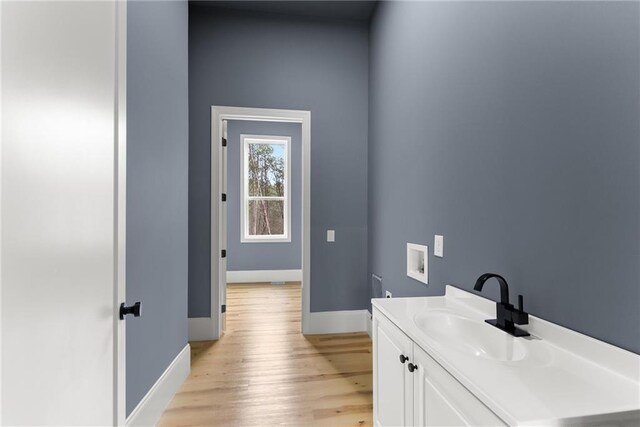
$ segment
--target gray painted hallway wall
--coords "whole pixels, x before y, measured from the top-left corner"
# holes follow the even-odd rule
[[[187,40],[188,10],[186,2],[150,2],[130,1],[127,5],[127,202],[126,292],[128,305],[138,300],[142,302],[142,314],[140,318],[126,317],[126,412],[128,416],[187,343],[188,333],[187,329],[188,203],[188,51]]]
[[[294,123],[241,121],[229,120],[227,128],[228,138],[227,162],[227,271],[270,270],[284,270],[301,269],[301,189],[301,157],[302,153],[301,140],[302,124]],[[290,185],[291,199],[291,242],[264,243],[241,243],[241,134],[254,135],[283,136],[291,137],[290,157],[291,179]]]
[[[368,31],[366,23],[338,22],[221,10],[208,6],[190,4],[189,23],[189,107],[190,111],[189,186],[189,317],[209,317],[210,310],[210,106],[214,105],[311,110],[311,311],[364,309],[367,305],[366,251],[367,247],[367,179]],[[326,243],[326,229],[336,229],[336,243]]]
[[[640,142],[640,31],[638,2],[386,2],[379,4],[371,25],[370,55],[369,178],[369,272],[379,274],[395,296],[438,295],[448,283],[470,290],[481,272],[502,272],[512,288],[512,298],[524,293],[525,308],[532,314],[635,352],[640,352]],[[429,287],[406,277],[405,242],[426,243],[432,252],[434,234],[444,234],[444,259],[430,257]],[[497,298],[497,286],[491,284],[488,295]]]

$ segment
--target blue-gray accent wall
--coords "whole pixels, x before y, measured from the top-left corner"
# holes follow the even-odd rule
[[[629,2],[380,2],[370,26],[369,206],[369,272],[383,276],[384,286],[396,296],[441,295],[447,283],[471,290],[476,277],[485,272],[499,272],[508,279],[514,301],[518,293],[524,294],[525,309],[537,316],[635,352],[640,352],[640,165],[640,3]],[[444,259],[430,257],[428,287],[406,276],[405,242],[426,243],[432,252],[434,234],[444,234]],[[487,295],[497,298],[496,286],[487,285]]]
[[[363,309],[367,306],[368,285],[366,268],[367,226],[368,31],[367,23],[320,20],[217,9],[208,5],[191,4],[189,16],[189,89],[190,128],[189,163],[189,317],[208,317],[210,313],[210,109],[213,105],[311,110],[311,311]],[[336,243],[326,243],[326,229],[336,229]]]
[[[138,318],[128,316],[126,320],[126,411],[128,416],[187,343],[188,215],[188,10],[187,2],[146,2],[130,1],[127,5],[127,188],[126,295],[128,304],[142,301],[142,316]]]
[[[301,268],[301,162],[301,124],[296,123],[242,121],[233,120],[228,121],[227,134],[228,139],[227,160],[227,271],[266,270],[288,270]],[[241,134],[252,135],[287,136],[291,137],[290,154],[290,162],[291,222],[291,242],[264,243],[241,243],[241,157],[242,153],[241,144]]]

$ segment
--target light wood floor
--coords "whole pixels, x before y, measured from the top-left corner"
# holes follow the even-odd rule
[[[282,285],[258,284],[227,285],[227,326],[225,335],[218,341],[192,342],[192,372],[172,401],[160,421],[159,426],[215,425],[224,426],[264,426],[279,425],[372,426],[372,375],[371,342],[366,333],[303,336],[300,332],[300,309],[301,291],[299,282]]]

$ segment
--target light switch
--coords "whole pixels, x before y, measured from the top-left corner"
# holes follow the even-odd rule
[[[335,230],[327,230],[327,242],[335,242]]]
[[[435,235],[434,238],[434,255],[437,257],[443,257],[443,236],[441,235]]]

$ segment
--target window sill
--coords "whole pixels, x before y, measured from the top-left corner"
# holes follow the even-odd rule
[[[248,239],[246,238],[242,238],[240,243],[291,243],[291,238],[258,238],[254,239],[252,238]]]

